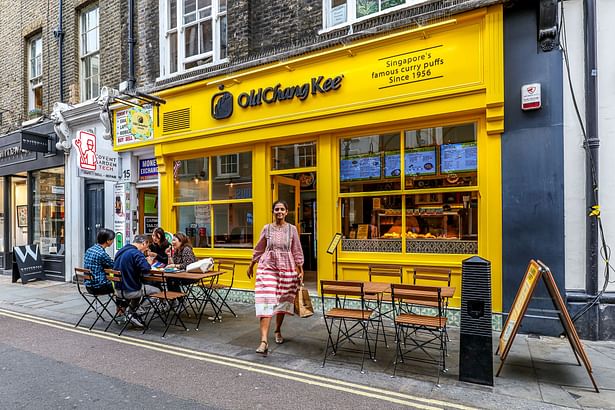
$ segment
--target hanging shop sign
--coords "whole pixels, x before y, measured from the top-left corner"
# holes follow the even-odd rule
[[[116,142],[117,146],[141,142],[147,141],[153,139],[153,123],[152,119],[153,112],[151,103],[140,107],[132,107],[128,109],[120,110],[116,112],[115,130]]]
[[[103,144],[98,144],[97,137],[95,134],[84,131],[80,131],[73,140],[73,144],[79,153],[79,157],[77,161],[78,173],[78,177],[86,177],[92,179],[115,181],[119,179],[118,171],[119,169],[119,159],[118,154],[109,149],[105,149]]]
[[[43,134],[39,134],[23,130],[21,133],[21,149],[28,151],[46,153],[50,152],[49,136]]]

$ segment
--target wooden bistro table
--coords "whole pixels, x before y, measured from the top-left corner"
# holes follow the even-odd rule
[[[164,270],[164,280],[178,280],[182,282],[186,296],[188,304],[198,319],[196,330],[198,329],[204,310],[208,303],[211,303],[214,311],[218,311],[216,302],[212,296],[214,279],[220,275],[226,272],[222,270],[215,270],[217,271],[199,272],[173,271],[168,272]],[[162,282],[162,271],[158,270],[151,270],[149,276],[144,280],[150,280],[154,282]],[[189,309],[186,306],[185,310]]]

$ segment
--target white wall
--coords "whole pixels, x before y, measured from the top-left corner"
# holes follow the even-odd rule
[[[599,114],[598,135],[600,139],[599,170],[599,201],[602,211],[602,221],[605,231],[607,243],[613,246],[615,242],[615,163],[612,159],[615,149],[615,142],[612,137],[615,130],[615,55],[610,51],[615,35],[615,25],[610,21],[610,17],[615,17],[615,2],[611,0],[597,0],[598,45],[598,82]],[[565,210],[565,245],[566,289],[585,289],[585,224],[587,211],[585,201],[585,151],[583,145],[583,135],[575,112],[567,79],[568,74],[564,66],[564,112]],[[566,33],[564,40],[567,46],[573,88],[583,123],[585,123],[584,59],[585,47],[582,0],[569,0],[562,3],[565,17]],[[604,261],[600,261],[599,270],[599,288],[603,284]],[[611,285],[609,290],[615,290],[615,286]]]
[[[605,232],[607,244],[615,248],[615,121],[615,55],[613,51],[615,36],[615,25],[612,20],[615,16],[615,1],[611,0],[597,0],[598,62],[598,115],[599,119],[598,128],[598,133],[600,140],[600,163],[599,167],[600,201],[602,208],[602,221]],[[599,274],[599,289],[603,287],[605,263],[601,260]],[[607,290],[615,292],[615,284],[610,284]],[[615,271],[612,270],[610,279],[615,280]]]

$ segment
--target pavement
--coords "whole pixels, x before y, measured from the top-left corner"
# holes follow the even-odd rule
[[[277,345],[270,335],[270,353],[265,357],[253,353],[259,342],[258,321],[255,317],[253,304],[234,302],[230,304],[237,314],[237,318],[225,312],[221,322],[204,321],[196,331],[196,320],[186,317],[187,332],[178,327],[172,327],[165,338],[161,338],[163,328],[155,326],[144,334],[138,329],[129,327],[123,335],[174,346],[299,372],[297,375],[306,374],[358,384],[390,393],[405,393],[439,401],[441,407],[467,407],[496,409],[555,408],[615,408],[615,341],[581,341],[592,364],[592,372],[601,392],[596,394],[584,366],[578,365],[567,339],[521,334],[517,335],[499,377],[494,377],[501,360],[493,355],[494,387],[459,381],[459,328],[449,328],[449,354],[447,360],[448,372],[441,374],[438,388],[434,365],[414,363],[398,368],[397,377],[392,377],[395,348],[378,347],[377,361],[366,360],[364,373],[360,372],[359,360],[354,356],[341,353],[323,367],[322,362],[326,339],[326,331],[321,311],[309,318],[288,317],[283,328],[285,343]],[[75,324],[87,306],[78,293],[75,284],[50,281],[34,281],[25,285],[11,283],[10,276],[0,275],[0,330],[3,318],[2,313],[7,311],[31,315],[70,324]],[[80,325],[87,329],[95,318],[89,314]],[[499,334],[493,333],[492,345],[495,353]],[[94,331],[102,332],[107,324],[99,322]],[[119,332],[118,328],[113,324],[109,331]],[[393,335],[388,341],[392,345]]]

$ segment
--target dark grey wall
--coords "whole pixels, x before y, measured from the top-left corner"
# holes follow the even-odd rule
[[[563,105],[562,100],[563,78],[561,53],[557,50],[545,53],[540,50],[537,40],[537,5],[524,4],[505,10],[504,16],[505,98],[505,131],[502,138],[503,230],[503,305],[505,313],[509,311],[530,259],[539,259],[549,266],[563,296],[565,287],[564,241]],[[542,95],[542,109],[523,113],[520,108],[521,85],[535,82],[541,83]],[[523,322],[522,332],[556,335],[563,329],[557,320],[543,320],[526,317]],[[542,309],[552,309],[552,304],[541,282],[529,307],[528,315],[543,315]]]

